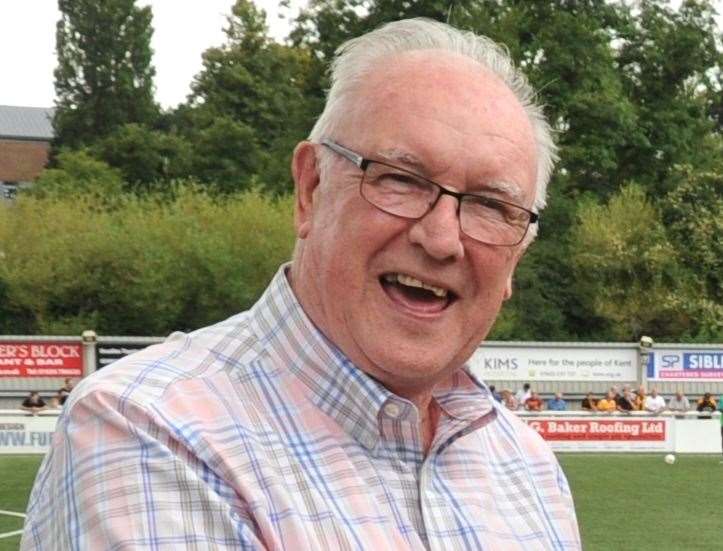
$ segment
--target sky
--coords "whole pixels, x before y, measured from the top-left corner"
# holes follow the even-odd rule
[[[210,47],[225,43],[223,29],[234,0],[136,0],[139,6],[152,6],[154,34],[152,40],[154,56],[156,99],[164,108],[174,107],[185,100],[190,91],[190,82],[201,69],[201,53]],[[56,65],[55,48],[55,25],[59,18],[56,0],[0,0],[0,105],[51,107],[54,103],[53,71]],[[290,28],[290,21],[307,2],[301,0],[291,0],[291,12],[285,10],[286,19],[279,19],[278,1],[264,0],[254,2],[266,11],[271,36],[279,40],[285,38]]]
[[[201,53],[210,47],[221,45],[225,38],[222,31],[234,0],[137,0],[139,5],[152,5],[154,33],[152,41],[154,56],[156,99],[164,108],[172,108],[186,100],[193,77],[201,70]],[[0,105],[51,107],[54,103],[53,72],[56,64],[55,53],[55,26],[58,19],[57,0],[0,0]],[[290,22],[307,0],[290,0],[291,11],[284,10],[285,18],[279,18],[278,0],[255,0],[256,4],[266,11],[270,34],[279,41],[285,38],[290,28]],[[717,1],[719,13],[723,12],[723,0]],[[680,0],[672,2],[679,5]]]

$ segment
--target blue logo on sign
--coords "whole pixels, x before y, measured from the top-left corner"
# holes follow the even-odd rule
[[[693,370],[719,370],[723,369],[723,353],[719,352],[696,352],[692,353],[683,353],[683,365],[684,369]]]

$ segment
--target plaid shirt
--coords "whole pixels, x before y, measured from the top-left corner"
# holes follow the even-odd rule
[[[462,369],[433,393],[442,411],[432,448],[424,455],[416,408],[364,374],[314,327],[295,298],[282,269],[253,309],[190,335],[174,334],[166,341],[113,364],[84,381],[71,394],[32,492],[21,548],[55,550],[187,549],[386,550],[580,550],[578,529],[568,484],[548,446],[530,429],[491,400],[488,390]]]

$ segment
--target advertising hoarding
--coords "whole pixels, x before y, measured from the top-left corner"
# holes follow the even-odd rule
[[[650,352],[647,367],[647,380],[674,381],[718,382],[723,381],[723,350],[717,349],[676,348],[672,349],[655,349]]]
[[[81,377],[83,373],[83,355],[82,344],[76,342],[44,341],[21,342],[3,341],[0,344],[0,377]]]
[[[554,451],[626,452],[656,452],[671,451],[675,448],[673,427],[674,419],[657,417],[635,418],[567,417],[524,417],[524,421],[547,441]]]
[[[535,381],[635,381],[638,361],[638,353],[636,348],[585,347],[541,347],[497,346],[487,344],[478,348],[469,362],[471,371],[478,377],[485,381],[504,380]]]
[[[0,454],[25,454],[46,453],[49,449],[58,418],[57,414],[51,415],[42,415],[37,416],[25,415],[0,416]]]

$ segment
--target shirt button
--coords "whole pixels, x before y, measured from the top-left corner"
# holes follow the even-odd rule
[[[401,411],[400,406],[395,403],[391,402],[384,406],[384,411],[387,416],[393,419],[395,419],[400,415]]]

